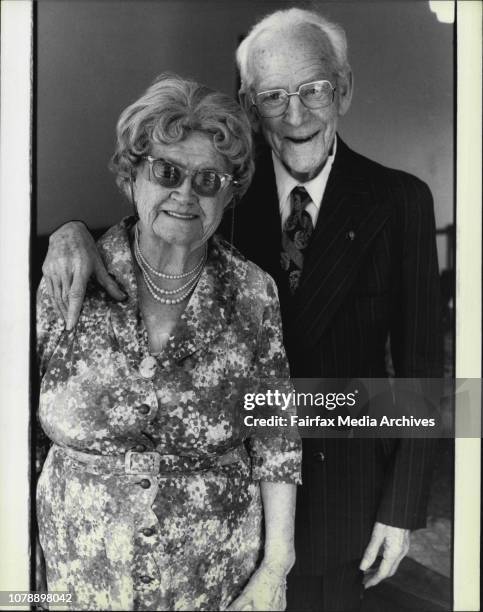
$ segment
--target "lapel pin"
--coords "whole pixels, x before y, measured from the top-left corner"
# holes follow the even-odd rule
[[[355,232],[351,230],[352,231],[347,232],[346,237],[347,240],[353,241],[355,237]]]

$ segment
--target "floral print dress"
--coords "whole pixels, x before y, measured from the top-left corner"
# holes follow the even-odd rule
[[[79,321],[73,331],[65,331],[42,283],[38,293],[38,346],[42,380],[39,414],[43,429],[53,442],[37,486],[37,511],[40,539],[46,561],[48,589],[72,592],[72,609],[123,610],[223,610],[240,592],[261,558],[263,543],[263,517],[259,481],[300,483],[300,441],[290,432],[280,431],[273,435],[250,435],[241,426],[244,393],[257,391],[259,381],[274,377],[288,382],[288,368],[281,338],[281,328],[276,289],[271,278],[215,236],[209,243],[208,261],[198,284],[165,349],[155,359],[149,355],[147,336],[139,311],[129,234],[134,220],[127,218],[107,232],[98,244],[109,271],[129,296],[125,302],[114,302],[99,286],[89,285]]]

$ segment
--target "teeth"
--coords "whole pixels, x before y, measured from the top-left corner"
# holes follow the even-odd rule
[[[172,211],[165,211],[166,214],[173,217],[183,219],[195,219],[196,217],[196,215],[187,214],[174,212]]]

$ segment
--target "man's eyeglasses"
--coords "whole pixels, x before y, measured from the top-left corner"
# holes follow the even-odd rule
[[[157,183],[166,188],[176,188],[180,186],[188,176],[191,178],[191,185],[194,191],[199,195],[205,197],[213,197],[217,195],[221,189],[230,183],[237,187],[238,184],[232,175],[208,169],[203,170],[188,170],[174,163],[162,158],[154,158],[151,156],[141,156],[150,164],[150,180]]]
[[[331,105],[334,99],[336,89],[327,79],[301,84],[296,92],[290,93],[283,89],[276,89],[264,91],[257,93],[253,101],[259,112],[262,117],[269,118],[277,117],[283,115],[288,107],[289,101],[291,96],[298,96],[303,105],[310,109],[322,108]]]

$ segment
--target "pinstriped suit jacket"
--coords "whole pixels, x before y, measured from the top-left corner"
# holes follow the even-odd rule
[[[439,282],[432,197],[426,184],[405,172],[389,169],[351,151],[339,138],[336,155],[296,295],[291,299],[280,266],[281,227],[276,187],[270,150],[262,145],[257,156],[255,177],[249,190],[235,211],[234,243],[245,255],[271,274],[277,283],[282,310],[285,343],[293,376],[335,378],[386,377],[385,346],[389,336],[396,377],[442,377],[442,346],[440,329]],[[296,525],[296,573],[322,574],[326,569],[361,557],[376,520],[391,525],[413,529],[424,526],[431,473],[433,443],[427,440],[333,439],[304,439],[303,484],[298,494]]]

